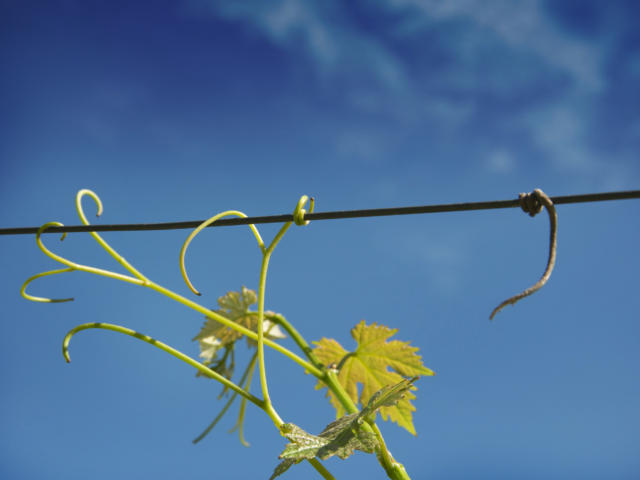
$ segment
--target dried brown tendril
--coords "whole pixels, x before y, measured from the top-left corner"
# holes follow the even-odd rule
[[[550,226],[549,254],[546,268],[541,278],[532,286],[500,303],[491,313],[490,320],[504,307],[510,304],[514,304],[520,300],[534,293],[544,286],[549,279],[555,265],[557,244],[557,214],[553,203],[549,197],[540,189],[536,189],[530,193],[522,193],[519,195],[520,205],[523,211],[532,217],[541,211],[544,206],[549,214]]]

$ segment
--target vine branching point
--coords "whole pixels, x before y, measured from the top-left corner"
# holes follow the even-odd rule
[[[90,234],[104,250],[129,272],[135,277],[144,283],[148,283],[148,279],[136,269],[123,257],[119,254],[95,231],[91,231]],[[103,214],[103,205],[101,200],[97,194],[88,189],[81,189],[76,196],[76,209],[81,221],[85,225],[90,225],[82,207],[82,200],[84,196],[88,196],[92,198],[96,204],[97,208],[96,218]]]

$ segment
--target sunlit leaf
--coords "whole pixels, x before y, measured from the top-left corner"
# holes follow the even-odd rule
[[[222,316],[239,324],[255,332],[257,331],[258,319],[258,312],[249,310],[250,306],[258,302],[256,292],[243,286],[240,293],[231,291],[218,299],[218,304],[220,308],[213,311]],[[210,343],[219,342],[220,347],[236,341],[244,335],[231,328],[224,325],[212,318],[208,317],[200,332],[193,339],[201,342],[201,351],[203,346],[202,342],[205,341],[204,348],[210,348]],[[263,329],[267,337],[273,339],[286,337],[279,327],[268,320],[264,320]],[[271,312],[265,312],[265,315],[271,314],[276,315]]]
[[[199,342],[202,363],[230,380],[234,370],[233,348],[236,340],[242,337],[242,334],[220,323],[212,318],[208,318],[199,333],[192,339]],[[258,314],[254,311],[250,311],[249,307],[257,302],[256,292],[243,286],[240,292],[229,292],[218,299],[219,308],[215,312],[252,330],[257,332]],[[264,320],[263,327],[266,337],[272,339],[286,338],[278,325],[269,320]],[[255,346],[255,341],[247,338],[249,347]],[[265,315],[277,315],[271,312],[265,312]],[[201,375],[198,371],[197,376]]]
[[[375,392],[388,385],[397,385],[405,376],[409,377],[435,374],[423,365],[421,356],[417,354],[418,348],[410,346],[409,342],[404,342],[397,340],[389,340],[398,330],[374,323],[368,326],[363,320],[350,331],[358,346],[353,352],[346,351],[336,340],[324,338],[315,343],[314,353],[318,359],[326,365],[334,365],[338,370],[338,379],[354,403],[367,404]],[[403,398],[394,406],[382,406],[379,410],[384,421],[390,419],[406,429],[412,434],[416,434],[411,413],[416,409],[410,402],[416,396],[407,391]],[[333,393],[329,391],[328,395],[337,412],[337,417],[344,415],[345,410]],[[320,382],[317,389],[326,386]],[[362,389],[358,392],[359,384]]]
[[[286,471],[294,464],[298,463],[302,460],[296,461],[292,459],[286,459],[279,464],[278,464],[269,480],[272,480],[279,476]]]
[[[306,459],[318,458],[324,460],[334,456],[345,459],[352,455],[356,449],[368,453],[374,453],[378,445],[378,440],[374,433],[363,427],[363,422],[367,416],[373,415],[379,408],[395,406],[409,390],[417,377],[405,379],[395,385],[386,386],[372,395],[371,399],[363,410],[356,414],[345,415],[326,426],[324,430],[318,435],[312,435],[292,423],[283,424],[280,428],[283,435],[290,440],[279,458],[284,460],[276,468],[269,480],[272,480],[284,472],[292,465]]]
[[[240,293],[231,291],[218,298],[219,309],[213,310],[218,314],[256,332],[258,319],[257,313],[249,311],[249,307],[257,302],[257,297],[256,292],[243,286]],[[236,341],[242,334],[218,322],[212,318],[207,318],[203,327],[193,340],[200,340],[212,337],[216,338],[222,345]]]
[[[411,378],[402,380],[402,381],[394,385],[388,385],[379,390],[372,395],[367,404],[359,413],[359,417],[362,418],[372,415],[379,409],[383,407],[392,407],[398,404],[403,399],[405,395],[409,394],[409,390],[413,385],[413,384],[419,377],[416,376]]]

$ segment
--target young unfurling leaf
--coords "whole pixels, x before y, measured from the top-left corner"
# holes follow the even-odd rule
[[[231,291],[223,296],[218,298],[218,304],[220,308],[213,311],[241,325],[254,331],[257,331],[258,318],[258,313],[254,311],[250,311],[249,307],[257,302],[257,297],[256,292],[243,286],[240,293]],[[208,318],[203,327],[193,340],[201,340],[215,338],[219,343],[220,347],[233,342],[244,335],[218,322],[212,318]],[[272,324],[269,320],[265,320],[263,328],[268,337],[273,338],[284,338],[284,334],[277,325]],[[265,312],[266,315],[272,312]]]
[[[357,348],[352,352],[346,351],[336,340],[324,338],[315,343],[314,352],[318,359],[326,365],[334,364],[339,368],[338,379],[354,402],[366,405],[375,392],[388,385],[398,384],[404,376],[413,376],[434,375],[434,372],[423,365],[421,356],[417,354],[418,348],[398,340],[388,340],[398,331],[375,323],[368,325],[363,320],[351,330],[351,335],[357,343]],[[409,402],[416,397],[410,392],[406,392],[405,397],[393,406],[381,406],[380,413],[384,420],[390,419],[406,429],[412,434],[416,434],[412,419],[412,413],[416,408]],[[344,415],[345,410],[332,392],[328,392],[329,399],[336,409],[338,417]],[[363,387],[358,396],[358,383]],[[325,387],[320,381],[316,388]]]
[[[242,334],[218,322],[212,318],[208,318],[200,332],[192,340],[198,340],[201,352],[200,356],[205,364],[228,378],[233,374],[233,356],[228,356],[233,350],[234,342],[243,336]],[[251,305],[257,302],[256,292],[243,286],[240,293],[231,291],[218,299],[219,308],[215,312],[252,330],[257,332],[258,318],[258,312],[248,310]],[[285,338],[284,334],[277,325],[268,320],[264,320],[263,327],[266,336],[272,339]],[[249,346],[254,346],[256,342],[248,339]],[[264,312],[268,315],[272,315],[272,312]],[[221,359],[220,351],[224,351]]]
[[[419,377],[414,377],[410,379],[404,379],[396,385],[389,385],[374,393],[365,408],[359,413],[346,415],[332,422],[317,436],[310,434],[294,424],[288,423],[281,425],[280,429],[283,436],[290,440],[279,458],[284,460],[276,468],[269,480],[272,480],[287,470],[290,466],[303,460],[318,457],[321,461],[336,455],[341,459],[345,459],[352,455],[356,449],[372,454],[378,445],[378,441],[374,433],[361,427],[366,417],[374,414],[379,408],[395,406],[407,394],[413,383]]]

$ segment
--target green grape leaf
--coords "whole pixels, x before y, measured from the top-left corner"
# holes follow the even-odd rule
[[[388,385],[379,390],[372,395],[367,404],[359,413],[359,417],[362,418],[372,415],[379,409],[383,407],[391,407],[397,405],[409,391],[415,381],[417,381],[419,377],[415,376],[408,379],[404,379],[396,385]]]
[[[351,335],[357,343],[357,349],[352,352],[347,351],[336,340],[324,338],[317,342],[312,342],[316,345],[314,352],[317,358],[326,365],[334,365],[338,370],[338,380],[355,404],[366,405],[375,393],[386,386],[399,384],[404,376],[415,376],[434,375],[434,372],[423,365],[421,356],[417,354],[418,348],[410,346],[409,342],[404,342],[397,340],[389,340],[398,330],[374,323],[368,326],[363,320],[351,330]],[[385,421],[389,419],[415,435],[416,431],[413,424],[412,413],[416,409],[410,402],[416,397],[408,390],[403,398],[394,405],[381,405],[380,414]],[[345,410],[333,393],[329,391],[328,395],[332,404],[336,409],[337,417],[344,415]],[[326,387],[324,383],[319,382],[316,388]],[[362,386],[358,394],[358,384]]]
[[[396,385],[389,385],[374,393],[366,406],[360,413],[345,415],[326,426],[324,430],[318,435],[310,434],[294,424],[288,423],[281,425],[280,429],[283,436],[290,440],[279,458],[284,460],[276,468],[270,478],[272,480],[287,470],[290,466],[303,460],[317,457],[324,460],[334,456],[345,459],[352,455],[356,449],[368,453],[374,453],[378,445],[378,441],[374,433],[362,428],[362,424],[366,416],[374,414],[379,408],[395,406],[409,390],[417,377],[409,379],[404,379]]]
[[[231,380],[235,367],[235,359],[234,352],[235,342],[244,335],[208,316],[201,330],[193,339],[199,343],[201,360],[204,365]],[[253,331],[257,331],[259,317],[257,312],[249,310],[250,306],[257,302],[257,293],[243,286],[240,292],[231,291],[218,299],[219,309],[213,311]],[[265,319],[263,325],[265,336],[271,339],[285,338],[284,334],[275,322]],[[275,318],[279,315],[272,312],[265,312],[265,317]],[[247,343],[250,348],[257,344],[254,340],[247,338]],[[221,392],[220,397],[227,393],[229,389],[226,385]],[[195,376],[204,376],[198,370]],[[242,439],[242,429],[240,433]]]
[[[297,461],[314,458],[320,448],[326,446],[329,440],[310,434],[294,424],[290,423],[285,423],[280,428],[281,432],[290,442],[282,453],[278,458],[285,459],[290,459]]]
[[[302,460],[296,461],[292,459],[286,459],[279,464],[278,464],[273,473],[269,479],[270,480],[272,480],[279,476],[286,471],[294,464],[298,463]]]
[[[256,292],[243,286],[240,292],[231,291],[218,299],[218,304],[220,308],[213,311],[255,332],[257,331],[258,321],[258,312],[249,310],[250,306],[257,302],[257,296]],[[212,363],[221,348],[233,343],[244,335],[235,330],[220,323],[212,318],[208,317],[201,331],[192,339],[199,342],[201,351],[200,355],[205,364]],[[271,339],[285,338],[284,334],[276,323],[264,319],[263,328],[266,336]],[[253,340],[247,339],[250,347],[256,345]],[[274,312],[265,312],[265,316],[276,316]]]
[[[255,291],[248,289],[244,286],[242,286],[241,292],[230,291],[223,296],[218,298],[218,304],[220,308],[213,311],[230,320],[256,332],[257,328],[258,316],[256,312],[249,311],[249,307],[257,302],[257,296]],[[212,318],[208,317],[201,331],[195,336],[193,340],[201,340],[213,337],[219,342],[221,346],[234,342],[242,336],[242,334],[218,322]]]
[[[331,440],[327,444],[319,449],[317,456],[323,460],[335,455],[342,459],[346,459],[357,450],[363,451],[367,453],[373,453],[378,444],[376,436],[373,432],[365,431],[360,428],[362,421],[360,414],[350,414],[342,417],[329,424],[318,436]]]

